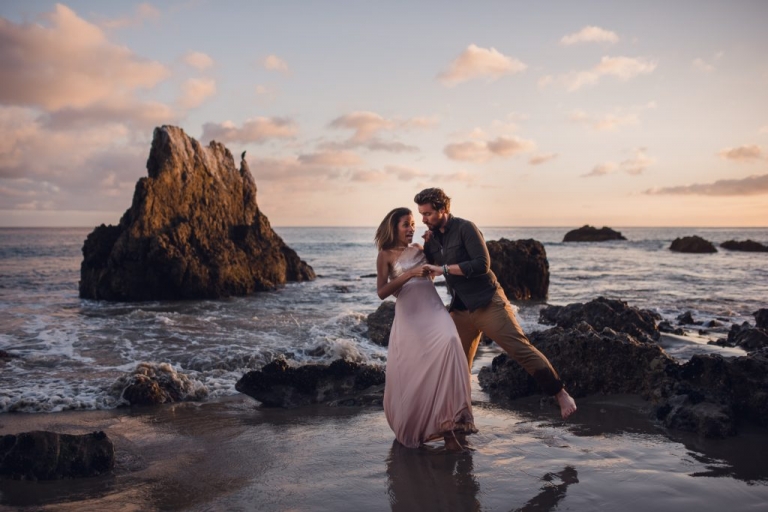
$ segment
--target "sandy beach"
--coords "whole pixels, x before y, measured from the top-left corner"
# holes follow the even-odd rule
[[[0,417],[0,435],[40,429],[68,433],[84,433],[103,429],[116,444],[117,464],[113,474],[94,478],[46,482],[0,481],[0,510],[193,510],[346,511],[369,510],[489,510],[658,510],[737,511],[762,510],[768,497],[768,466],[754,454],[766,453],[768,442],[762,432],[745,428],[738,437],[725,440],[703,440],[658,429],[648,417],[648,404],[633,396],[592,396],[579,401],[580,408],[573,420],[562,421],[554,404],[537,396],[504,404],[489,402],[473,380],[474,409],[479,433],[471,438],[473,450],[462,454],[447,453],[437,446],[410,451],[396,443],[381,410],[317,406],[291,410],[262,408],[245,395],[201,403],[48,414],[7,414]],[[486,364],[495,353],[488,350],[479,363]]]

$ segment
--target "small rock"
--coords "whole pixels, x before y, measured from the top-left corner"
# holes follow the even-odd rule
[[[694,235],[675,239],[671,244],[670,249],[671,251],[687,253],[715,253],[718,251],[712,243],[696,235]]]
[[[585,225],[580,228],[567,232],[562,242],[599,242],[613,240],[626,240],[626,238],[619,232],[607,227],[603,227],[598,229],[590,225]]]

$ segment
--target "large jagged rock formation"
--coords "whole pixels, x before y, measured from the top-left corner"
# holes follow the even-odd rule
[[[148,175],[138,181],[131,206],[122,217],[118,226],[98,226],[87,238],[83,247],[84,258],[81,266],[80,297],[118,301],[217,298],[273,289],[290,281],[314,280],[315,273],[272,229],[268,220],[258,208],[255,183],[245,160],[236,169],[232,153],[223,145],[212,140],[207,148],[188,136],[179,127],[163,126],[156,128],[147,165]]]

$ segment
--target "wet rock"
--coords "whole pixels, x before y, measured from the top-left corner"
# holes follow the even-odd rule
[[[112,386],[112,395],[126,400],[132,405],[147,405],[178,402],[204,400],[208,395],[208,389],[199,382],[191,380],[187,375],[177,372],[167,363],[158,364],[142,363],[130,374],[120,377]]]
[[[598,393],[650,395],[650,373],[663,372],[666,366],[676,364],[658,345],[639,341],[628,333],[620,333],[606,327],[599,331],[584,321],[571,328],[556,327],[543,331],[532,332],[529,336],[531,343],[545,355],[556,369],[571,395],[577,397]],[[482,368],[478,376],[481,387],[493,398],[517,398],[541,392],[534,379],[527,374],[519,364],[502,354],[493,359],[491,366]]]
[[[245,374],[236,384],[236,390],[252,397],[266,406],[287,407],[295,407],[321,403],[336,405],[354,405],[381,404],[385,379],[384,369],[378,366],[359,364],[339,359],[328,365],[313,364],[297,367],[291,367],[283,360],[277,360],[264,366],[261,371],[252,371]]]
[[[756,327],[762,328],[764,329],[768,329],[768,308],[762,308],[752,314],[756,320]]]
[[[699,322],[695,321],[690,311],[688,311],[682,314],[681,314],[676,317],[679,325],[700,325],[704,322]]]
[[[544,324],[555,325],[565,328],[571,328],[584,321],[599,331],[607,327],[616,331],[624,332],[633,336],[640,341],[648,342],[658,340],[660,336],[656,323],[659,315],[649,310],[644,310],[629,306],[625,301],[609,299],[603,297],[599,297],[587,303],[575,303],[564,306],[550,306],[543,308],[540,312],[539,321]]]
[[[348,286],[344,285],[335,285],[334,288],[335,292],[340,293],[349,293],[352,291],[351,290]]]
[[[669,333],[682,336],[686,334],[683,328],[677,327],[673,327],[669,321],[665,320],[658,323],[657,327],[659,331],[665,333]]]
[[[232,153],[220,143],[211,142],[206,148],[175,126],[156,127],[147,166],[148,176],[140,179],[136,185],[132,204],[115,227],[102,225],[89,234],[84,244],[79,293],[82,298],[121,301],[180,299],[204,299],[250,294],[258,291],[271,290],[288,282],[315,279],[314,271],[272,230],[269,222],[257,205],[255,183],[245,160],[236,169]]]
[[[666,354],[658,345],[642,343],[626,333],[618,333],[607,328],[598,332],[585,322],[569,329],[558,327],[530,334],[531,341],[553,364],[571,394],[576,397],[598,393],[624,393],[637,394],[654,404],[654,416],[668,428],[692,431],[706,437],[722,437],[735,434],[740,423],[747,422],[768,427],[768,347],[742,357],[724,358],[718,355],[693,356],[690,361],[680,364]],[[482,368],[479,374],[480,385],[494,399],[513,399],[541,392],[534,380],[516,363],[503,354],[495,358],[489,367]]]
[[[12,435],[0,436],[0,476],[18,480],[46,480],[94,476],[103,474],[113,469],[115,462],[115,453],[113,444],[104,432],[98,432],[82,435],[73,435],[44,431],[35,431]]]
[[[739,241],[731,240],[721,243],[720,246],[726,249],[735,251],[756,252],[768,252],[768,246],[767,246],[755,241],[749,240],[743,241]]]
[[[395,314],[395,301],[383,301],[374,313],[369,314],[367,318],[368,336],[371,341],[376,344],[384,347],[388,346],[389,338]]]
[[[712,243],[696,235],[694,235],[675,239],[671,244],[670,249],[671,251],[687,253],[715,253],[718,251]]]
[[[739,423],[747,421],[764,427],[768,426],[768,351],[764,349],[743,357],[727,358],[714,354],[693,356],[687,363],[668,367],[664,378],[657,387],[657,404],[656,415],[668,427],[697,432],[706,437],[723,437],[736,434]]]
[[[626,238],[619,232],[607,227],[603,227],[598,229],[590,225],[585,225],[580,228],[567,232],[562,242],[597,242],[613,240],[626,240]]]
[[[0,360],[7,360],[15,358],[19,357],[18,356],[14,354],[8,352],[4,350],[0,350]]]
[[[711,320],[705,324],[704,323],[705,327],[711,328],[715,328],[723,326],[724,325],[720,322],[714,319],[712,320]]]
[[[548,261],[545,248],[541,243],[533,239],[512,241],[502,238],[497,241],[490,241],[486,243],[489,253],[491,262],[490,266],[507,297],[511,300],[543,300],[547,298],[550,278]]]

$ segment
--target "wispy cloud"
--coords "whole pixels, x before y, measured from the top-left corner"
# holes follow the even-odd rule
[[[571,121],[585,126],[595,131],[611,131],[623,126],[635,125],[639,123],[639,119],[638,115],[634,113],[618,114],[605,114],[598,116],[591,115],[581,110],[575,110],[570,113],[569,118]]]
[[[287,73],[289,69],[287,62],[275,55],[268,55],[262,62],[263,67],[268,70],[272,70]]]
[[[182,87],[183,94],[179,101],[182,108],[187,109],[195,108],[199,106],[208,98],[212,96],[216,93],[216,83],[214,79],[206,78],[193,78],[185,81]]]
[[[155,21],[159,20],[161,16],[161,12],[156,8],[150,4],[145,2],[138,5],[133,14],[123,16],[111,19],[103,19],[97,23],[102,27],[108,29],[118,29],[128,27],[140,26],[147,21]]]
[[[560,43],[567,46],[579,43],[596,42],[600,42],[615,43],[619,41],[619,37],[615,32],[595,26],[584,26],[579,32],[566,35],[561,39]]]
[[[395,132],[399,130],[422,129],[430,129],[438,123],[437,118],[417,117],[406,119],[388,119],[374,112],[366,111],[356,111],[339,117],[331,121],[328,126],[333,129],[340,129],[353,130],[352,136],[344,142],[325,142],[319,146],[325,149],[350,149],[358,147],[365,147],[370,150],[377,151],[386,151],[395,153],[406,152],[417,152],[418,148],[414,146],[405,144],[396,140],[385,141],[379,136],[386,132]]]
[[[298,161],[303,164],[317,166],[340,167],[347,167],[359,165],[364,161],[356,154],[351,152],[341,151],[336,152],[330,151],[324,151],[322,152],[298,155]]]
[[[125,98],[138,90],[152,88],[171,74],[164,65],[138,57],[124,46],[112,43],[107,38],[102,29],[78,17],[76,13],[62,4],[57,4],[52,12],[45,15],[48,25],[28,24],[17,25],[4,19],[0,25],[0,60],[3,64],[3,85],[0,89],[0,103],[38,107],[50,112],[65,108],[83,108],[106,101]]]
[[[648,156],[647,152],[647,148],[642,147],[631,150],[632,154],[630,158],[623,160],[620,164],[621,170],[631,175],[637,175],[641,174],[649,167],[655,163],[655,159]]]
[[[761,148],[756,145],[743,145],[735,148],[726,148],[720,151],[718,154],[723,159],[741,162],[754,162],[763,159],[765,155]]]
[[[204,53],[200,52],[189,52],[184,56],[183,60],[186,64],[200,71],[203,71],[213,66],[214,62],[212,58],[208,55]]]
[[[294,138],[298,133],[298,126],[291,119],[275,117],[270,118],[258,117],[245,121],[239,129],[234,123],[227,121],[220,123],[207,123],[203,125],[202,141],[214,140],[224,143],[232,142],[241,143],[263,143],[271,139],[286,138]]]
[[[483,162],[495,157],[510,157],[519,154],[536,150],[536,145],[534,141],[520,138],[521,137],[499,137],[490,141],[483,141],[473,140],[462,142],[449,144],[444,149],[444,154],[452,160],[478,162]]]
[[[708,73],[714,71],[715,67],[707,62],[700,58],[695,58],[692,63],[693,68]]]
[[[768,194],[768,174],[762,175],[754,175],[741,179],[731,179],[719,180],[712,183],[696,184],[681,186],[655,188],[644,191],[645,194],[652,195],[692,195],[715,196],[750,196]]]
[[[640,57],[635,58],[622,56],[616,57],[604,56],[599,63],[589,70],[574,72],[561,76],[559,80],[566,85],[567,90],[572,92],[584,87],[598,84],[603,76],[612,76],[622,81],[627,81],[640,75],[652,73],[656,68],[658,63],[648,58]]]
[[[502,54],[494,48],[482,48],[471,43],[449,66],[446,70],[438,74],[437,79],[446,86],[453,86],[472,79],[484,78],[490,82],[503,76],[522,72],[527,68],[526,64],[515,58]]]
[[[610,174],[616,170],[618,166],[612,162],[606,162],[596,166],[588,173],[580,175],[583,177],[597,177],[604,176]]]
[[[545,154],[535,155],[529,159],[529,164],[534,165],[540,165],[550,161],[558,157],[558,153],[549,153]]]

